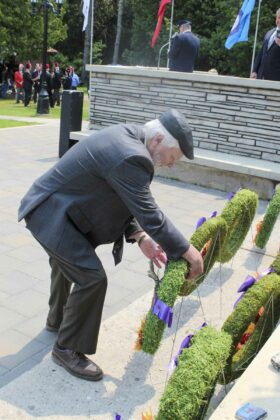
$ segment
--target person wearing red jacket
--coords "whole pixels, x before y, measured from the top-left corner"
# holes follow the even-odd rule
[[[15,79],[16,89],[16,103],[19,103],[21,99],[22,101],[22,103],[24,99],[23,98],[24,93],[23,86],[23,68],[24,68],[23,64],[19,64],[19,70],[15,72],[14,79]]]

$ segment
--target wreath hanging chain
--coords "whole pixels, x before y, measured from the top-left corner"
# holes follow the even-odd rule
[[[180,318],[181,314],[182,306],[184,299],[182,295],[181,299],[180,308],[179,306],[179,311],[177,319],[176,327],[175,328],[175,332],[173,340],[172,347],[170,353],[169,361],[168,365],[170,364],[173,356],[174,348],[176,340],[178,329]],[[164,389],[166,389],[166,388],[168,381],[169,377],[168,376],[168,370],[166,373]]]
[[[213,245],[211,250],[211,254],[209,259],[207,268],[206,270],[204,269],[205,272],[208,272],[209,266],[211,266],[213,255],[217,240],[220,239],[220,235],[217,231],[217,233],[213,242]],[[196,291],[198,298],[200,306],[201,311],[203,316],[204,322],[207,322],[205,313],[200,295],[199,290],[200,283],[196,288]],[[199,279],[205,274],[202,274],[202,275],[198,277],[195,283],[199,283]],[[220,242],[219,240],[219,244],[220,246]],[[219,247],[219,251],[220,253],[220,249]]]

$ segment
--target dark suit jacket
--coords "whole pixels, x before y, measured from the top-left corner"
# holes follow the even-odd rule
[[[42,245],[54,253],[76,265],[97,268],[100,263],[94,252],[96,246],[117,241],[125,234],[127,238],[140,229],[134,217],[143,229],[165,250],[169,258],[178,259],[188,248],[189,244],[158,207],[151,194],[150,187],[154,171],[153,161],[144,143],[144,133],[140,127],[126,125],[116,125],[95,133],[73,147],[45,174],[36,180],[22,200],[19,211],[19,220],[26,218],[28,228]]]
[[[200,42],[198,38],[191,32],[186,32],[176,35],[172,40],[169,54],[170,64],[170,70],[174,71],[187,72],[193,72],[196,58],[198,55],[200,46]]]
[[[264,41],[262,47],[255,60],[253,68],[253,72],[257,72],[257,78],[262,79],[280,81],[280,47],[274,42],[271,47],[267,50],[269,40],[272,34],[275,30],[275,28],[267,32],[265,36]]]
[[[32,91],[33,82],[32,79],[30,72],[26,71],[23,74],[23,88],[27,91]]]

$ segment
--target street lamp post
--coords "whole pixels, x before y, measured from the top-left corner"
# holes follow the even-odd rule
[[[37,6],[40,0],[31,0],[32,8],[32,16],[35,16],[39,9],[43,9],[44,22],[43,41],[42,68],[40,90],[38,97],[37,110],[37,114],[49,114],[49,97],[47,89],[46,74],[47,55],[48,33],[48,13],[51,9],[56,16],[60,16],[61,8],[64,0],[55,0],[57,8],[55,8],[50,0],[42,0],[41,4],[39,8]]]

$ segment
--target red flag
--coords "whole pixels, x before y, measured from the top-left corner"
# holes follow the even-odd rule
[[[172,0],[161,0],[159,7],[158,14],[158,19],[155,31],[153,36],[152,43],[152,48],[154,48],[157,38],[160,32],[164,15],[165,11],[166,5],[172,2]]]

